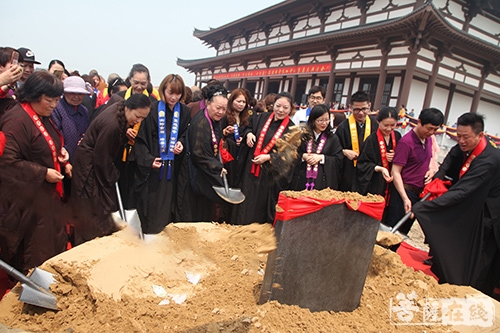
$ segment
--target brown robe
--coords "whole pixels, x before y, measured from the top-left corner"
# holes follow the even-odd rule
[[[45,181],[47,168],[54,168],[51,151],[46,140],[21,105],[17,104],[0,119],[0,129],[5,133],[7,141],[4,153],[0,158],[0,244],[2,252],[2,258],[18,269],[25,272],[29,269],[41,264],[47,259],[64,251],[68,240],[65,230],[66,211],[56,191],[56,185]],[[61,143],[57,131],[52,125],[48,117],[40,117],[47,131],[55,142],[57,151],[61,150]]]
[[[71,198],[78,221],[75,226],[75,240],[77,244],[98,237],[110,234],[116,229],[110,213],[118,210],[118,204],[115,184],[118,180],[120,175],[119,171],[114,163],[125,138],[125,122],[120,125],[118,108],[123,104],[115,103],[106,109],[92,121],[84,137],[77,148],[73,162],[73,173]]]

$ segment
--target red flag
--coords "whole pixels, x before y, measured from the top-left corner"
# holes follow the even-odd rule
[[[229,152],[226,148],[224,148],[223,140],[221,139],[219,143],[221,157],[222,159],[222,163],[224,164],[230,162],[234,160],[234,158]]]
[[[430,198],[429,196],[428,200],[432,200],[440,196],[448,191],[448,187],[452,184],[449,180],[444,181],[438,178],[434,178],[430,183],[425,186],[420,196],[422,199],[426,194],[430,193]]]

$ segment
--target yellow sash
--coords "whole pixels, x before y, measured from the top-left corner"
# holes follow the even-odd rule
[[[352,145],[352,150],[359,154],[360,152],[358,139],[357,126],[356,121],[353,114],[351,114],[348,119],[351,137]],[[363,143],[371,133],[371,121],[369,116],[367,115],[365,119],[366,119],[365,124],[365,129]],[[356,167],[357,161],[353,159],[354,166]]]
[[[135,140],[128,140],[127,146],[124,149],[122,156],[122,161],[125,162],[127,161],[127,157],[135,143]],[[124,99],[127,100],[132,94],[132,87],[131,87],[129,88],[128,88],[125,94]],[[141,123],[141,122],[134,124],[133,129],[138,133]],[[149,95],[146,89],[143,92],[144,95],[149,96]]]

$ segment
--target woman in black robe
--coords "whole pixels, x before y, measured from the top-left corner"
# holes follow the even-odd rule
[[[135,94],[125,101],[113,104],[100,114],[90,125],[85,135],[77,148],[73,162],[72,197],[73,203],[78,219],[75,225],[75,240],[77,244],[91,239],[109,234],[117,229],[110,213],[118,210],[118,199],[115,184],[121,175],[115,163],[116,158],[121,152],[120,148],[127,139],[125,133],[128,127],[141,122],[149,113],[151,105],[150,99],[142,94]]]
[[[302,143],[299,149],[299,156],[302,160],[300,164],[295,168],[294,179],[292,185],[293,190],[310,190],[315,189],[320,190],[328,187],[332,189],[338,189],[340,180],[341,170],[343,160],[342,147],[337,136],[333,135],[330,123],[329,108],[323,104],[319,104],[312,108],[306,126],[306,133],[303,134]]]
[[[370,135],[365,142],[357,163],[356,174],[353,185],[353,190],[361,194],[366,195],[367,193],[378,194],[385,197],[390,191],[389,187],[393,179],[391,175],[392,162],[397,143],[401,137],[400,133],[394,130],[397,124],[398,114],[397,110],[392,107],[383,107],[379,112],[376,119],[379,125],[378,130]]]
[[[2,259],[25,274],[29,269],[39,265],[49,258],[66,250],[68,239],[65,229],[66,222],[70,216],[61,200],[63,196],[63,188],[62,184],[63,174],[70,176],[70,165],[66,163],[69,156],[63,147],[63,138],[51,121],[50,116],[57,104],[63,91],[62,82],[53,75],[43,70],[30,75],[18,91],[18,103],[0,119],[0,129],[5,133],[6,141],[4,152],[0,159],[0,231],[0,250]]]
[[[274,105],[274,111],[253,117],[251,125],[244,134],[243,138],[245,145],[249,150],[247,160],[241,160],[243,171],[240,184],[242,192],[246,195],[245,201],[233,209],[232,223],[244,225],[256,222],[261,223],[273,223],[279,192],[290,188],[290,183],[292,176],[292,170],[283,176],[283,170],[276,170],[278,165],[282,165],[279,161],[282,157],[280,153],[273,150],[278,139],[288,132],[290,127],[294,126],[289,116],[293,106],[293,97],[287,92],[277,94]]]
[[[208,86],[206,92],[207,101],[206,108],[198,112],[192,119],[188,131],[186,144],[188,149],[187,156],[180,172],[178,184],[178,195],[176,221],[191,222],[213,221],[215,212],[215,203],[225,203],[216,193],[212,186],[223,186],[222,173],[227,173],[219,156],[219,147],[222,137],[221,120],[227,109],[227,91],[222,85],[216,84]]]
[[[228,150],[234,160],[224,164],[224,166],[228,171],[228,183],[230,187],[237,187],[239,183],[239,175],[237,171],[237,165],[241,150],[242,135],[246,130],[249,125],[250,117],[252,112],[248,107],[248,97],[246,91],[243,89],[234,89],[231,93],[228,103],[226,114],[221,120],[221,126],[223,130],[223,138],[224,148]]]
[[[157,234],[169,223],[173,221],[175,192],[178,169],[182,160],[185,143],[184,135],[190,121],[190,111],[188,107],[180,102],[184,96],[185,87],[183,79],[179,75],[169,74],[164,78],[159,87],[160,101],[153,104],[150,113],[142,123],[135,141],[135,152],[137,167],[134,184],[137,197],[137,211],[140,217],[143,234]],[[162,124],[159,130],[158,123]]]

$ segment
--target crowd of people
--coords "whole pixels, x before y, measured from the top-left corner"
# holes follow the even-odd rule
[[[153,87],[148,67],[135,63],[125,79],[114,73],[105,81],[95,70],[86,75],[68,71],[60,60],[52,60],[46,70],[34,71],[35,57],[31,49],[2,47],[0,51],[0,144],[3,153],[0,160],[0,256],[22,272],[65,250],[69,241],[74,245],[115,232],[118,228],[111,215],[122,203],[125,209],[137,209],[144,234],[158,234],[170,222],[218,221],[232,224],[273,223],[279,192],[283,190],[320,190],[325,188],[382,195],[387,201],[383,222],[393,227],[410,210],[422,225],[433,256],[433,268],[441,282],[472,285],[491,295],[500,277],[500,175],[500,152],[484,138],[484,118],[478,114],[466,113],[459,118],[457,132],[458,144],[450,152],[440,167],[436,167],[433,135],[445,120],[442,112],[432,107],[420,112],[417,125],[403,137],[396,129],[399,113],[394,107],[385,107],[373,112],[369,94],[360,91],[351,95],[349,113],[334,112],[325,104],[326,88],[314,85],[309,89],[307,107],[297,109],[293,96],[286,92],[274,92],[258,102],[247,89],[239,88],[229,92],[219,81],[211,80],[202,89],[186,86],[182,77],[173,73],[166,76],[157,89]],[[449,191],[432,201],[420,202],[420,195],[431,181],[447,177],[453,180]],[[213,187],[224,187],[224,176],[230,188],[240,188],[247,198],[242,203],[232,204],[219,195]],[[277,143],[300,129],[300,138],[293,155],[277,148]],[[413,223],[412,218],[399,229],[407,234]]]

